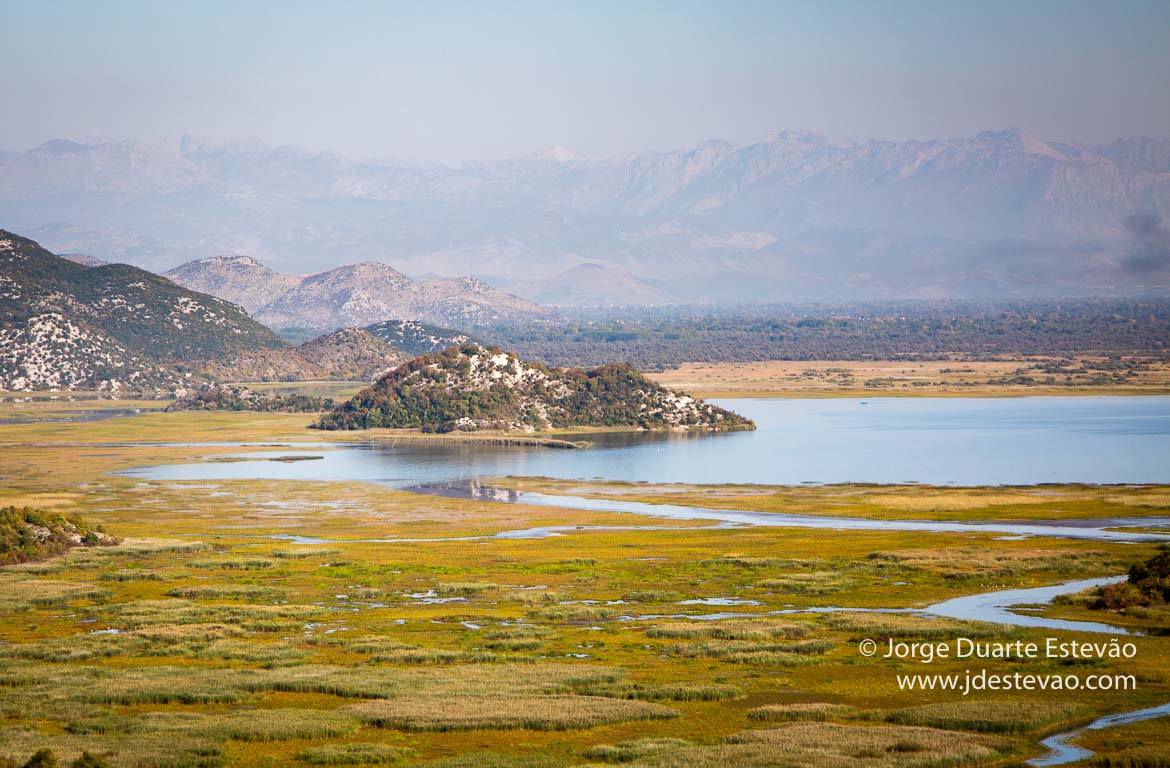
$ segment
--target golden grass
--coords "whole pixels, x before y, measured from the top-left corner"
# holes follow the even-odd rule
[[[768,705],[755,708],[748,712],[748,717],[753,720],[766,722],[825,721],[839,718],[854,711],[850,705],[820,702],[778,705]]]
[[[907,725],[925,726],[953,730],[966,730],[991,733],[1021,733],[1041,729],[1056,723],[1069,723],[1085,717],[1090,711],[1085,706],[1072,702],[1049,701],[1044,702],[997,701],[962,701],[929,704],[890,712],[885,716],[889,722]]]
[[[348,706],[347,710],[365,722],[373,725],[412,731],[448,731],[486,729],[505,729],[558,730],[590,728],[608,724],[634,720],[663,719],[677,717],[678,711],[664,706],[639,701],[588,696],[517,696],[504,697],[456,696],[446,697],[414,696],[366,702]]]
[[[1068,385],[1062,373],[1053,384],[1029,384],[1009,383],[1020,371],[1042,382],[1048,375],[1028,367],[1058,360],[1043,356],[991,361],[922,360],[906,361],[762,361],[739,363],[686,363],[669,371],[647,374],[660,384],[707,398],[788,396],[793,397],[855,397],[863,399],[882,396],[997,396],[1105,394],[1162,394],[1170,392],[1170,362],[1141,359],[1146,365],[1137,370],[1137,375],[1124,384],[1092,384],[1093,371],[1070,375]],[[1096,354],[1075,357],[1074,368],[1104,359]]]
[[[343,744],[322,746],[300,751],[294,755],[297,760],[310,765],[337,766],[364,765],[382,765],[398,761],[410,754],[409,750],[372,743],[355,742]]]
[[[957,733],[925,728],[898,726],[861,726],[824,723],[796,722],[767,729],[742,732],[717,745],[679,748],[653,754],[635,761],[632,765],[661,767],[683,765],[704,768],[731,766],[755,766],[759,768],[864,768],[870,766],[885,768],[958,766],[987,762],[1002,758],[1012,747],[1011,742],[995,737]]]
[[[646,630],[646,636],[653,638],[682,639],[703,639],[759,641],[781,638],[798,638],[807,636],[812,628],[805,624],[782,622],[764,619],[757,621],[737,621],[733,620],[713,622],[675,622],[653,625]]]

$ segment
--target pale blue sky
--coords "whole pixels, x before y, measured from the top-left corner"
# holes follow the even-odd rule
[[[715,137],[743,142],[760,138],[773,128],[821,131],[835,137],[906,139],[969,135],[984,129],[1014,127],[1051,139],[1105,141],[1128,134],[1170,138],[1170,2],[696,2],[218,2],[61,2],[0,0],[4,32],[0,85],[4,100],[0,147],[20,150],[49,138],[158,140],[185,132],[225,139],[255,136],[270,142],[334,150],[351,155],[459,162],[495,159],[560,144],[594,155],[682,147]]]

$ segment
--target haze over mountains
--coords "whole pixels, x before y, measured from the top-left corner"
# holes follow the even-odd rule
[[[591,159],[561,148],[496,163],[453,167],[382,160],[356,160],[329,153],[267,146],[257,141],[217,143],[186,137],[171,147],[124,141],[90,145],[55,140],[24,152],[0,153],[0,218],[7,228],[28,233],[52,249],[163,270],[189,260],[236,252],[254,257],[286,276],[353,264],[382,281],[439,275],[474,275],[498,289],[551,303],[995,297],[1164,293],[1170,288],[1170,140],[1124,139],[1102,146],[1046,141],[1009,130],[966,138],[915,142],[833,141],[811,134],[779,133],[749,146],[712,141],[683,150]],[[304,306],[281,307],[279,279],[240,303],[270,302],[273,317],[298,315]],[[414,315],[448,324],[467,324],[445,315]]]
[[[437,325],[474,326],[507,320],[545,318],[553,314],[543,307],[494,289],[476,278],[439,279],[415,282],[387,265],[375,262],[351,264],[310,275],[287,275],[275,271],[247,256],[218,256],[185,263],[163,275],[183,286],[237,303],[270,328],[328,331],[346,327],[363,326],[388,320],[420,321]]]

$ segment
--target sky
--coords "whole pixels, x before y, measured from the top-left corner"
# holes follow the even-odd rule
[[[248,137],[351,155],[447,163],[488,162],[560,145],[594,156],[689,146],[713,138],[750,143],[778,128],[819,132],[835,138],[921,139],[972,135],[984,129],[1016,128],[1046,139],[1104,143],[1122,136],[1170,137],[1170,0],[1106,2],[1051,1],[813,2],[645,2],[298,2],[0,0],[6,30],[0,86],[4,102],[0,147],[21,151],[48,139],[162,141],[187,133],[224,141]]]

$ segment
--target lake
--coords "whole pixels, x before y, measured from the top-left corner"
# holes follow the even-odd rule
[[[345,445],[322,453],[322,460],[285,463],[266,461],[191,464],[137,469],[126,474],[157,479],[223,479],[240,478],[379,481],[403,487],[508,475],[654,482],[792,484],[853,482],[976,485],[1059,483],[1170,483],[1170,396],[1117,397],[1069,396],[1014,398],[875,398],[864,401],[849,399],[738,399],[713,402],[756,420],[758,431],[730,433],[630,433],[597,435],[593,450],[553,450],[548,448],[459,445]]]

